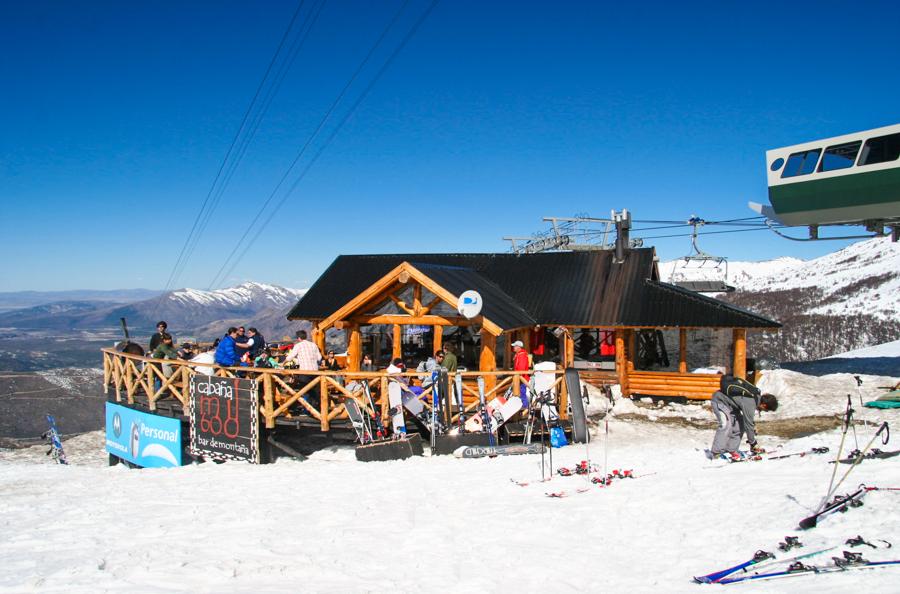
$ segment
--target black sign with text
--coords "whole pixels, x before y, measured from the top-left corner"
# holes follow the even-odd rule
[[[258,388],[256,380],[195,375],[190,378],[190,446],[191,454],[220,459],[231,459],[259,463],[259,419]]]

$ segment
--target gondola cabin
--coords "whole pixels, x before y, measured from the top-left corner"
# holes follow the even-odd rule
[[[790,226],[810,226],[844,224],[854,224],[875,227],[900,223],[900,124],[860,132],[766,151],[769,202],[772,206],[750,203],[750,208],[777,222]]]

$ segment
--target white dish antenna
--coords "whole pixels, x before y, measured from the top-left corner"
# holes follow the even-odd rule
[[[458,300],[457,307],[458,312],[467,319],[472,319],[480,314],[482,307],[482,299],[480,294],[474,290],[467,290],[461,294]]]

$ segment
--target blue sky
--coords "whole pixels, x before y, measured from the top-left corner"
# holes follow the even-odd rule
[[[699,3],[477,2],[442,0],[314,164],[223,284],[255,280],[297,287],[308,286],[339,253],[439,251],[506,251],[503,235],[528,235],[545,227],[542,216],[607,215],[611,209],[629,208],[637,220],[730,219],[753,215],[746,201],[766,202],[764,151],[772,148],[899,122],[898,11],[893,3]],[[163,287],[244,113],[296,7],[296,2],[37,2],[0,7],[0,212],[7,246],[0,290]],[[208,288],[245,228],[402,1],[375,2],[328,0],[269,108],[176,286]],[[841,247],[839,241],[798,245],[763,231],[701,237],[704,250],[740,260],[785,256],[812,257]],[[300,171],[430,2],[413,0],[296,171]],[[688,253],[688,237],[652,240],[664,260]]]

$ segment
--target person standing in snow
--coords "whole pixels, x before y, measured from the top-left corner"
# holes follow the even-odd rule
[[[752,454],[757,455],[765,452],[757,445],[755,425],[755,415],[757,411],[775,411],[778,407],[778,400],[772,394],[761,394],[758,388],[746,381],[729,375],[723,375],[720,384],[720,390],[715,392],[711,400],[711,406],[718,423],[710,451],[713,457],[725,455],[734,458],[740,458],[738,451],[742,436],[746,433]]]

